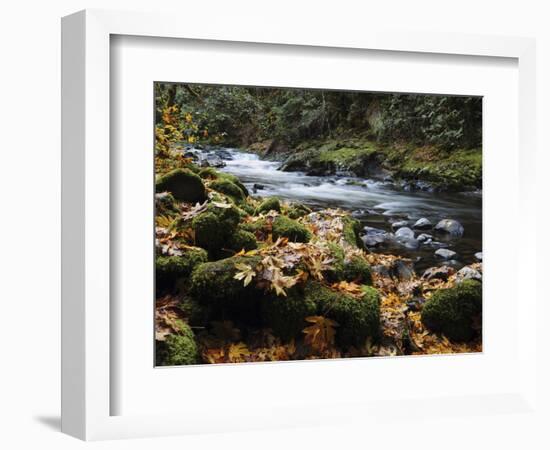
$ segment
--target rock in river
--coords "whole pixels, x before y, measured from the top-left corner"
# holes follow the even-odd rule
[[[465,280],[471,279],[475,280],[482,281],[482,276],[480,272],[468,266],[465,266],[457,272],[456,280],[458,284],[459,283],[463,282]]]
[[[429,234],[423,233],[417,237],[417,241],[429,243],[433,238],[433,236]]]
[[[361,238],[367,247],[374,247],[379,246],[385,243],[385,242],[393,237],[393,235],[381,229],[365,226],[363,230],[367,233]]]
[[[400,228],[405,227],[408,225],[408,222],[404,220],[400,220],[402,221],[397,221],[392,223],[391,226],[393,230],[396,230]]]
[[[411,229],[407,227],[400,227],[395,233],[396,238],[401,239],[413,239],[414,237],[414,231]]]
[[[430,229],[432,228],[432,224],[428,219],[424,218],[421,218],[417,220],[413,226],[414,229],[425,230]]]
[[[434,230],[443,233],[445,233],[453,237],[460,237],[464,234],[464,229],[462,225],[457,220],[451,219],[444,219],[439,221],[435,227]]]
[[[454,258],[457,254],[457,253],[451,250],[443,248],[441,248],[435,251],[435,255],[447,260]]]

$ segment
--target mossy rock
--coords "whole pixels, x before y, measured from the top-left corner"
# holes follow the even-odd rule
[[[272,210],[275,211],[279,212],[281,211],[281,207],[280,200],[276,197],[270,197],[262,201],[262,202],[256,209],[255,214],[258,215],[263,213],[267,213]]]
[[[336,330],[336,340],[339,345],[344,348],[351,346],[363,346],[368,337],[377,338],[379,334],[380,320],[380,298],[377,290],[369,286],[362,287],[365,294],[360,299],[338,292],[333,291],[317,282],[308,282],[305,288],[305,298],[316,303],[319,314],[334,320],[340,325]]]
[[[208,251],[211,257],[216,257],[221,249],[227,247],[227,244],[236,229],[241,217],[237,208],[233,206],[229,208],[220,208],[210,203],[205,211],[194,218],[191,225],[195,233],[195,243]]]
[[[207,305],[201,303],[197,300],[189,296],[185,296],[179,305],[179,307],[185,316],[187,320],[190,325],[199,326],[203,326],[211,321],[213,311],[211,307]],[[188,282],[186,281],[185,289],[189,288],[188,287]]]
[[[331,282],[344,281],[354,282],[358,284],[368,285],[372,285],[372,277],[370,265],[363,257],[356,255],[346,260],[344,249],[339,245],[333,242],[329,242],[328,245],[330,251],[330,255],[333,261],[330,264],[331,270],[326,271],[325,275]]]
[[[241,209],[247,213],[247,215],[254,215],[255,211],[255,207],[247,203],[242,203],[244,204],[239,205]]]
[[[217,179],[219,180],[212,181],[209,185],[210,188],[218,192],[225,194],[238,204],[244,201],[246,197],[242,189],[232,182],[228,180],[224,179]]]
[[[181,256],[157,256],[155,263],[156,269],[156,284],[157,292],[172,288],[177,279],[188,277],[191,273],[195,266],[208,260],[207,252],[201,248],[187,248]]]
[[[433,295],[424,305],[421,315],[422,321],[426,327],[433,331],[443,333],[450,339],[454,341],[466,341],[470,340],[475,336],[476,332],[473,328],[473,319],[482,314],[482,286],[480,282],[473,280],[467,280],[451,288],[438,290]]]
[[[181,322],[180,327],[179,334],[173,334],[166,336],[165,341],[156,341],[156,351],[155,353],[156,365],[161,366],[167,366],[184,365],[197,364],[199,361],[199,354],[197,345],[194,337],[194,333],[188,325]]]
[[[344,265],[343,274],[343,278],[347,281],[352,281],[358,284],[368,285],[372,285],[372,276],[370,264],[363,258],[359,256],[353,256],[349,261],[345,261]]]
[[[302,331],[307,325],[305,318],[316,314],[316,303],[310,298],[304,298],[304,294],[297,286],[287,291],[287,296],[279,296],[271,295],[261,300],[262,304],[261,313],[265,324],[272,329],[274,334],[279,337],[284,341],[288,341],[293,338],[298,337],[302,335]]]
[[[361,249],[365,249],[365,245],[360,236],[361,229],[362,229],[361,225],[359,221],[349,216],[345,216],[342,218],[343,224],[343,237],[345,241],[349,244],[357,247]]]
[[[204,179],[214,179],[212,180],[218,179],[219,175],[219,173],[215,168],[211,167],[205,167],[207,168],[202,168],[199,172],[199,176]]]
[[[156,215],[172,215],[178,212],[177,204],[175,199],[173,195],[169,192],[155,193],[155,210]]]
[[[227,173],[218,171],[211,167],[200,169],[199,176],[204,179],[221,180],[225,180],[230,182],[236,185],[240,188],[246,198],[249,196],[249,192],[247,189],[237,176]]]
[[[311,238],[311,233],[305,226],[298,222],[285,216],[279,215],[273,220],[272,229],[273,237],[276,239],[280,237],[285,237],[292,242],[300,242],[307,243]]]
[[[293,219],[297,219],[302,217],[312,212],[312,210],[308,207],[302,204],[298,203],[293,203],[288,210],[287,214],[289,218]]]
[[[205,201],[207,197],[205,187],[200,177],[188,169],[175,169],[160,177],[156,182],[156,192],[170,192],[176,200],[192,203],[200,202],[201,203]]]
[[[244,294],[247,290],[252,289],[253,283],[245,287],[243,281],[235,279],[234,276],[238,271],[235,264],[244,264],[254,267],[262,260],[258,257],[236,256],[212,262],[203,263],[196,267],[192,274],[191,279],[190,290],[193,296],[202,302],[207,303],[221,301],[230,301]]]
[[[258,245],[254,234],[250,232],[243,229],[237,229],[231,237],[228,244],[228,247],[233,250],[238,251],[243,250],[248,251],[256,249]]]

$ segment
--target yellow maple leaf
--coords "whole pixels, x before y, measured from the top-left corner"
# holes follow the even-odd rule
[[[304,339],[305,343],[314,349],[322,352],[330,347],[334,346],[335,336],[336,333],[335,328],[340,325],[335,321],[321,316],[308,316],[305,320],[313,325],[311,325],[305,328],[302,331],[305,335]]]
[[[253,268],[249,265],[242,263],[236,263],[234,267],[240,271],[234,275],[234,279],[241,280],[245,279],[244,280],[244,286],[247,286],[252,280],[252,278],[256,276],[256,273]]]
[[[246,357],[251,355],[251,353],[244,342],[240,342],[238,343],[230,345],[228,351],[228,358],[230,362],[244,362]]]

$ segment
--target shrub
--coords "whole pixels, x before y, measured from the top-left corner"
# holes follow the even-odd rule
[[[434,331],[443,333],[450,339],[456,341],[468,341],[474,337],[475,331],[472,327],[472,322],[474,318],[482,313],[482,285],[477,281],[471,280],[467,280],[452,288],[438,290],[433,295],[425,304],[423,308],[421,318],[425,326]]]
[[[207,197],[204,185],[200,177],[188,169],[175,169],[158,178],[156,182],[156,191],[159,192],[169,191],[174,197],[174,198],[180,201],[192,203],[201,202],[205,201]]]

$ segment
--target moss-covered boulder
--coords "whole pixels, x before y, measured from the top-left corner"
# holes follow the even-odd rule
[[[280,212],[281,210],[281,205],[279,199],[276,197],[269,197],[264,200],[256,209],[255,214],[258,215],[263,213],[267,213],[272,210],[275,211]]]
[[[208,260],[207,252],[203,248],[191,247],[184,249],[182,256],[157,256],[155,263],[156,269],[156,283],[157,291],[173,288],[177,279],[188,277],[191,273],[195,266]]]
[[[199,352],[195,341],[194,334],[190,327],[182,322],[180,326],[179,334],[173,334],[166,336],[165,341],[156,341],[156,351],[155,353],[156,365],[161,366],[187,365],[199,363]]]
[[[361,249],[365,249],[365,245],[363,241],[360,236],[360,234],[362,227],[359,221],[349,216],[345,216],[342,218],[343,224],[343,237],[344,241],[351,245],[355,246]]]
[[[237,251],[243,250],[248,251],[256,249],[258,245],[255,235],[252,233],[243,229],[237,229],[233,234],[230,239],[228,243],[228,248]]]
[[[209,185],[210,188],[216,191],[224,194],[230,198],[237,203],[240,203],[244,201],[246,197],[242,189],[232,182],[226,179],[218,179],[211,182]]]
[[[252,288],[253,283],[245,287],[243,281],[235,279],[234,276],[240,270],[235,266],[238,264],[244,264],[254,268],[260,261],[260,257],[236,256],[212,262],[203,263],[196,267],[191,276],[191,292],[194,297],[207,303],[212,302],[230,300],[236,298],[241,295],[248,289]]]
[[[207,167],[199,170],[199,176],[204,179],[219,180],[225,180],[230,182],[234,184],[241,189],[245,197],[249,197],[249,193],[247,189],[237,176],[227,173],[219,171],[211,167]]]
[[[333,260],[330,264],[330,270],[325,271],[325,275],[329,281],[333,282],[344,281],[354,282],[358,284],[368,285],[372,285],[372,277],[370,265],[364,258],[358,255],[355,255],[350,258],[346,258],[344,249],[339,245],[333,242],[329,242],[328,246],[330,253],[330,258]]]
[[[300,203],[293,203],[289,208],[287,214],[289,218],[293,219],[297,219],[302,217],[312,212],[312,210],[308,207]]]
[[[222,248],[227,248],[229,241],[236,230],[241,217],[237,208],[233,206],[226,208],[218,207],[211,203],[204,212],[193,218],[191,225],[195,233],[195,244],[209,251],[210,257],[216,257]]]
[[[280,237],[286,237],[290,241],[307,243],[311,238],[311,233],[304,225],[296,221],[285,216],[279,215],[272,221],[272,229],[273,237],[276,239]]]
[[[441,332],[446,335],[449,339],[456,341],[467,341],[472,339],[475,335],[476,331],[473,327],[473,320],[482,314],[482,286],[480,282],[473,280],[467,280],[451,288],[438,290],[433,295],[424,305],[421,315],[422,321],[426,327],[436,332]]]
[[[372,285],[372,276],[370,264],[366,260],[360,256],[354,256],[345,261],[343,271],[343,278],[348,281],[352,281],[358,284],[368,285]]]
[[[206,200],[207,196],[205,187],[200,177],[188,169],[175,169],[158,178],[156,182],[156,192],[170,192],[177,200],[190,203],[203,202]]]
[[[155,194],[155,215],[172,215],[178,212],[177,204],[175,199],[171,193],[167,192],[161,192]]]
[[[302,330],[308,325],[305,321],[306,317],[315,315],[317,307],[314,301],[310,298],[305,298],[301,289],[296,287],[287,291],[287,296],[279,296],[271,295],[261,300],[262,304],[261,312],[265,325],[272,329],[274,334],[279,337],[285,342],[291,339],[302,335]]]
[[[359,299],[346,294],[334,291],[316,282],[310,282],[306,284],[304,295],[306,300],[316,302],[318,313],[334,320],[339,324],[336,333],[336,342],[344,348],[351,346],[363,346],[368,337],[378,338],[380,323],[380,300],[378,292],[370,286],[363,286],[364,295]]]

